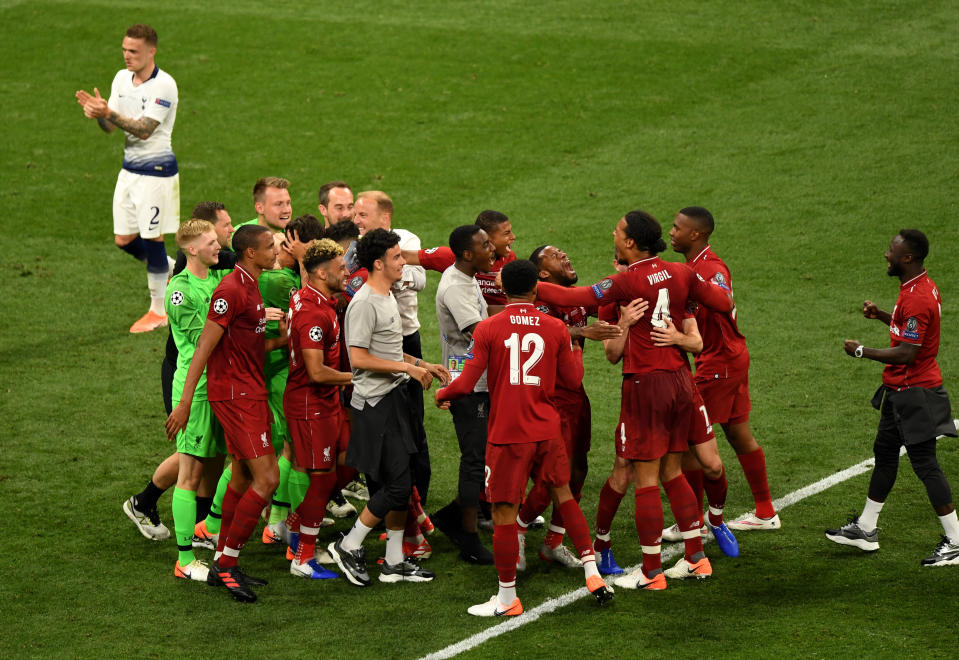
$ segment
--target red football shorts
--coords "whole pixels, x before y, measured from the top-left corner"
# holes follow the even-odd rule
[[[723,424],[735,424],[748,422],[751,409],[748,381],[749,357],[747,353],[744,359],[727,367],[727,378],[697,379],[695,383],[696,387],[703,399],[712,422]]]
[[[486,451],[485,484],[487,500],[492,503],[506,502],[516,504],[520,503],[525,495],[527,482],[531,477],[535,483],[551,488],[562,486],[569,482],[570,468],[563,441],[557,437],[535,442],[505,444],[487,444]]]
[[[690,430],[688,440],[689,446],[703,444],[709,441],[715,440],[715,436],[710,417],[704,401],[694,386],[693,391],[693,417],[690,424]]]
[[[330,470],[335,468],[337,455],[346,449],[349,436],[349,427],[342,412],[333,415],[308,419],[286,419],[297,464],[306,470]]]
[[[271,423],[273,418],[266,400],[235,399],[227,401],[209,401],[211,409],[223,428],[228,451],[236,460],[247,460],[274,453],[271,438]]]
[[[687,369],[682,368],[672,372],[659,371],[646,374],[626,375],[623,380],[620,420],[615,433],[617,456],[629,460],[649,461],[658,459],[670,452],[684,452],[688,447],[688,440],[694,411],[692,379]]]
[[[591,444],[591,408],[589,400],[584,391],[573,393],[564,390],[561,394],[558,390],[553,402],[560,417],[562,435],[568,457],[589,452]]]

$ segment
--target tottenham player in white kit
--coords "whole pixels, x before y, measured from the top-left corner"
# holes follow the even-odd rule
[[[157,34],[150,26],[136,23],[126,31],[122,46],[126,68],[118,72],[113,80],[109,100],[103,99],[96,87],[93,95],[83,90],[76,91],[76,97],[87,117],[96,119],[100,127],[109,134],[118,126],[125,132],[124,159],[114,192],[113,209],[115,239],[116,245],[146,264],[151,303],[149,311],[130,328],[131,333],[146,332],[168,324],[163,301],[172,262],[165,251],[163,235],[177,231],[179,220],[179,182],[177,161],[171,147],[171,135],[176,116],[178,93],[174,79],[155,65]]]

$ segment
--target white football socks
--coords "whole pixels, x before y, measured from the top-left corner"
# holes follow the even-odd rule
[[[877,502],[872,500],[867,497],[863,511],[858,520],[858,525],[864,532],[869,533],[876,529],[879,514],[883,507],[884,502]]]

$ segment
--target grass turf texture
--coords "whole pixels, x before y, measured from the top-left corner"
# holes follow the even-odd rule
[[[0,462],[1,655],[143,656],[260,654],[417,657],[489,627],[464,611],[495,591],[494,569],[464,566],[441,538],[428,565],[439,574],[434,584],[352,588],[344,580],[314,585],[288,577],[286,561],[254,539],[244,553],[243,566],[272,580],[255,607],[237,606],[221,591],[173,580],[174,543],[153,544],[138,536],[119,509],[167,453],[158,381],[165,331],[131,337],[126,329],[146,308],[143,269],[111,245],[110,201],[122,140],[103,135],[72,100],[76,88],[109,90],[125,26],[145,20],[161,35],[157,63],[176,78],[181,94],[174,146],[182,166],[182,216],[200,199],[221,199],[237,222],[253,217],[249,190],[260,175],[290,177],[295,213],[315,212],[315,188],[334,177],[393,195],[396,225],[418,232],[425,246],[445,244],[449,229],[492,207],[512,216],[520,257],[547,241],[568,250],[585,284],[609,271],[612,226],[627,209],[644,207],[668,225],[678,207],[704,203],[718,218],[713,246],[732,268],[742,328],[750,342],[754,432],[765,448],[775,497],[868,457],[878,415],[867,406],[881,367],[843,356],[843,337],[883,346],[887,332],[857,311],[864,297],[890,310],[897,292],[881,254],[901,226],[921,227],[931,238],[930,272],[945,294],[941,363],[949,390],[957,384],[957,276],[953,186],[958,166],[954,117],[957,7],[945,2],[715,4],[551,3],[547,8],[501,2],[294,8],[240,1],[220,6],[173,2],[144,14],[136,3],[1,3],[0,72],[5,112],[0,270],[7,313],[0,316],[0,414],[5,421]],[[583,653],[602,657],[699,655],[704,645],[732,656],[948,654],[959,639],[949,621],[959,572],[918,568],[941,531],[906,461],[881,521],[881,552],[868,557],[826,542],[821,532],[861,509],[868,477],[863,475],[784,511],[781,533],[740,535],[742,558],[728,561],[711,546],[716,578],[704,584],[672,583],[664,594],[618,593],[613,609],[597,612],[584,600],[474,650],[473,657]],[[613,458],[610,434],[618,413],[618,374],[589,346],[586,383],[594,405],[594,445],[584,507],[591,524],[599,489]],[[435,467],[430,502],[441,505],[454,493],[456,449],[449,417],[430,408],[427,421]],[[528,541],[531,568],[518,582],[526,609],[581,585],[581,574],[541,565],[534,557],[542,531]],[[623,566],[640,560],[627,496],[612,534]],[[722,446],[730,480],[729,513],[744,512],[752,502],[735,457]],[[420,311],[427,357],[439,356],[432,297],[438,277],[431,275]],[[945,441],[939,451],[947,474],[959,475],[956,441]],[[167,494],[160,515],[171,524]]]

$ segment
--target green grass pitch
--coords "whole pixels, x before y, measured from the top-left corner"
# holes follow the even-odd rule
[[[514,2],[198,3],[70,2],[0,0],[0,93],[3,107],[0,356],[0,657],[421,657],[494,625],[464,613],[496,590],[494,569],[465,566],[444,539],[435,540],[434,583],[354,589],[343,580],[315,585],[292,579],[278,553],[253,540],[243,563],[272,580],[255,606],[239,606],[221,591],[173,580],[174,545],[142,539],[119,510],[172,448],[164,438],[159,368],[166,332],[132,337],[126,329],[147,307],[144,270],[111,245],[110,199],[121,156],[121,138],[102,134],[74,102],[74,90],[96,86],[105,94],[121,63],[120,40],[129,23],[150,22],[160,35],[157,63],[176,78],[181,96],[173,145],[181,164],[182,214],[202,199],[223,200],[236,222],[252,218],[251,184],[262,175],[290,178],[295,214],[315,211],[318,184],[336,178],[389,192],[396,204],[395,225],[418,233],[426,246],[444,244],[450,229],[489,207],[506,212],[513,222],[520,257],[546,242],[567,249],[585,284],[610,270],[612,225],[628,209],[644,207],[668,226],[677,208],[705,204],[718,219],[713,245],[732,270],[742,329],[750,342],[754,432],[766,450],[773,495],[779,497],[869,457],[878,414],[867,403],[879,379],[879,364],[846,358],[840,344],[848,336],[874,346],[886,343],[885,328],[858,313],[864,297],[891,308],[898,284],[885,275],[884,250],[898,229],[914,225],[931,237],[930,273],[944,293],[940,364],[949,390],[959,383],[956,201],[959,7],[949,2]],[[783,511],[781,532],[740,534],[741,557],[730,561],[709,545],[715,578],[702,584],[672,583],[663,594],[619,592],[612,608],[598,611],[584,599],[474,649],[463,657],[937,657],[954,657],[957,569],[919,569],[941,530],[906,460],[880,521],[882,550],[868,557],[826,542],[821,532],[861,509],[868,477],[861,475]],[[613,460],[611,434],[618,412],[618,373],[589,346],[586,385],[594,405],[593,445],[584,508],[592,526],[599,489]],[[427,419],[434,469],[431,503],[445,502],[455,490],[456,443],[448,415],[431,408]],[[518,581],[526,609],[581,586],[581,574],[543,565],[533,557],[543,532],[532,532],[529,570]],[[628,496],[612,531],[620,564],[635,564],[640,557]],[[730,479],[729,514],[745,513],[752,501],[735,456],[720,440]],[[426,356],[438,356],[432,275],[420,301]],[[957,441],[939,443],[943,468],[959,486]],[[168,494],[159,505],[165,521],[171,519]]]

